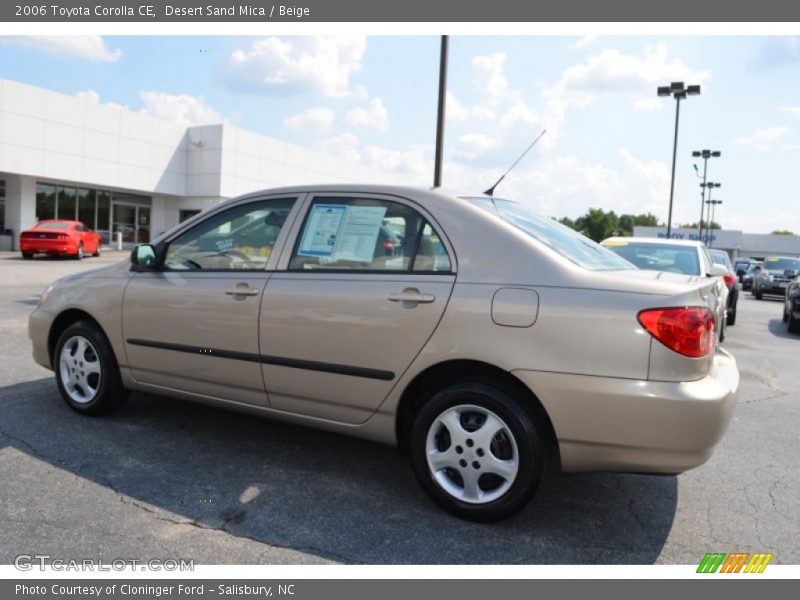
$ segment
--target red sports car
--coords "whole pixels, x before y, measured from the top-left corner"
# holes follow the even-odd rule
[[[101,238],[99,234],[93,231],[80,222],[67,220],[44,220],[39,222],[31,228],[21,233],[20,240],[20,248],[23,258],[27,259],[32,258],[34,254],[45,253],[49,255],[70,255],[79,260],[87,254],[99,256],[101,249]]]

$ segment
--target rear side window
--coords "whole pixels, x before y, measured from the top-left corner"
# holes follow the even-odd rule
[[[314,200],[309,209],[289,263],[289,271],[334,271],[407,272],[413,270],[418,272],[451,271],[451,263],[443,244],[437,233],[420,213],[407,205],[392,201],[361,198],[319,197]]]

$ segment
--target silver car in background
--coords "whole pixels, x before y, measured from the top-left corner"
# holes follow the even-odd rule
[[[735,360],[718,346],[717,330],[726,301],[716,279],[640,270],[608,250],[522,204],[484,196],[391,186],[323,185],[265,190],[222,203],[133,251],[129,262],[60,279],[46,289],[28,323],[35,361],[54,371],[61,396],[74,411],[93,416],[119,409],[131,389],[183,398],[398,445],[408,451],[418,481],[434,501],[458,516],[483,521],[502,519],[521,509],[534,494],[549,459],[566,471],[682,472],[705,462],[729,425],[740,379]],[[381,232],[392,230],[391,245]]]

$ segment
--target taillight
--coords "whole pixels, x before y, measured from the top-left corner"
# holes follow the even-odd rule
[[[68,239],[70,235],[61,233],[59,234],[58,235],[58,239],[63,240]]]
[[[693,358],[700,358],[710,353],[714,346],[716,336],[715,331],[716,327],[713,314],[707,307],[676,307],[672,308],[646,309],[640,312],[637,317],[641,325],[660,342],[672,350],[686,356]]]
[[[723,277],[723,280],[726,285],[726,286],[730,287],[735,283],[736,279],[734,275],[730,273],[726,273]]]

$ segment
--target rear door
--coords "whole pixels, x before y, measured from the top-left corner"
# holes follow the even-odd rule
[[[348,423],[363,423],[376,409],[431,336],[444,313],[455,279],[453,253],[428,214],[415,204],[404,199],[354,194],[345,195],[327,194],[309,199],[305,216],[292,233],[293,245],[285,250],[280,269],[271,278],[264,296],[259,324],[262,368],[273,409]]]

